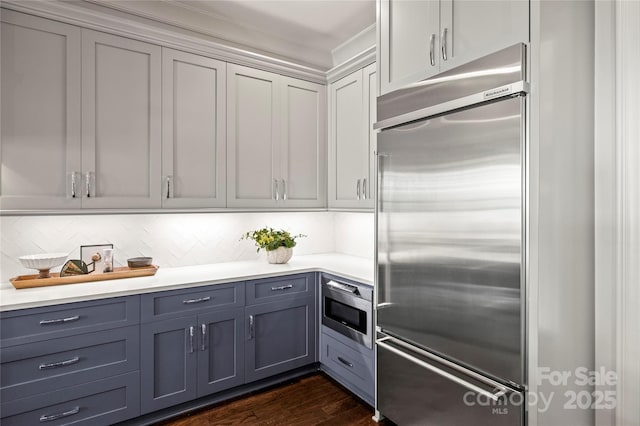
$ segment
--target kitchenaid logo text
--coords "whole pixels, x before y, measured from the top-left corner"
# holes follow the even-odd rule
[[[616,372],[607,370],[603,367],[597,370],[590,370],[585,367],[579,367],[573,370],[553,370],[548,367],[539,367],[537,378],[538,392],[510,392],[494,400],[490,396],[470,391],[463,394],[463,403],[468,406],[478,406],[490,408],[493,415],[508,415],[510,410],[517,409],[524,404],[542,413],[546,412],[553,403],[562,405],[562,409],[615,409],[617,404],[617,397],[615,389],[618,380]],[[611,388],[603,390],[594,390],[595,386]],[[553,390],[560,387],[570,387],[573,389],[561,390]],[[579,387],[586,387],[586,389],[579,389]]]
[[[484,92],[484,99],[488,99],[507,94],[511,92],[511,86],[502,86],[504,87],[497,88]]]

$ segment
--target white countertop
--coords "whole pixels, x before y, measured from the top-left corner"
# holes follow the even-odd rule
[[[0,283],[0,311],[5,311],[120,296],[223,283],[307,272],[326,272],[367,284],[373,285],[374,277],[374,260],[347,255],[331,253],[313,255],[295,256],[286,264],[269,264],[265,260],[245,261],[167,268],[160,267],[154,276],[122,279],[16,290],[10,283]]]

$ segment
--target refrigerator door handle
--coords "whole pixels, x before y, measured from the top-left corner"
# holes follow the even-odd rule
[[[405,343],[390,336],[375,340],[377,345],[409,361],[458,384],[472,391],[482,395],[496,402],[510,390],[497,382],[481,376],[481,378],[474,376],[478,380],[497,389],[497,392],[491,392],[481,388],[452,374],[422,360],[410,355],[405,352],[390,345],[385,342],[390,341],[405,347]],[[417,348],[412,348],[412,350],[430,357],[427,353]],[[453,367],[461,372],[460,368]]]

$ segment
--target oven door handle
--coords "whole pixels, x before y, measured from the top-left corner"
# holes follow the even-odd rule
[[[336,282],[332,280],[330,280],[325,284],[329,287],[333,289],[340,290],[349,293],[354,294],[358,294],[358,288],[355,286],[347,285],[343,285]]]

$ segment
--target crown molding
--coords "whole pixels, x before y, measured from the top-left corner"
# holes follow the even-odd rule
[[[327,71],[326,75],[327,83],[332,83],[339,80],[355,71],[373,63],[376,61],[376,46],[373,45],[340,64]]]
[[[77,6],[66,2],[39,0],[30,1],[8,0],[2,0],[1,7],[95,30],[114,34],[167,47],[190,52],[237,64],[251,67],[325,85],[327,81],[327,74],[324,70],[308,66],[231,46],[140,22]]]

